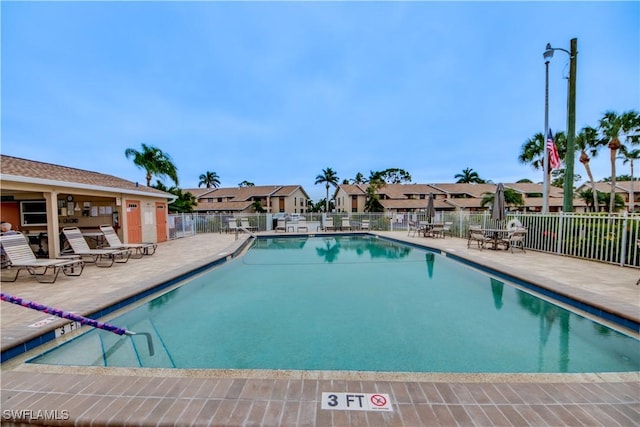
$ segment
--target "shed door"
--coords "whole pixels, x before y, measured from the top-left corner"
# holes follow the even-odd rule
[[[166,203],[156,202],[155,206],[156,208],[156,212],[157,242],[163,242],[167,240],[167,214]]]
[[[18,230],[20,227],[20,220],[19,207],[18,202],[14,201],[8,201],[0,203],[0,219],[7,222],[11,223],[14,230]]]
[[[127,202],[127,229],[128,243],[142,243],[142,228],[141,221],[140,202],[138,201],[131,200]]]

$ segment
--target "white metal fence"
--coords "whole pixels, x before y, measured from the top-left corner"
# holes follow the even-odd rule
[[[503,228],[512,220],[517,220],[528,230],[525,241],[526,249],[628,266],[640,267],[640,250],[637,244],[640,238],[640,214],[623,214],[619,215],[572,213],[509,213],[503,225],[493,222],[488,213],[472,213],[461,211],[454,212],[438,212],[434,221],[449,223],[451,236],[467,238],[470,225],[479,225],[485,228]],[[368,220],[370,230],[395,231],[407,231],[410,222],[423,221],[427,220],[425,213],[406,213],[389,215],[385,213],[345,213],[328,214],[314,213],[305,213],[306,224],[309,232],[319,231],[326,218],[333,218],[333,223],[339,227],[344,217],[348,217],[353,228],[357,229],[364,220]],[[233,214],[173,214],[169,216],[169,238],[173,239],[200,233],[222,233],[227,231],[229,219],[234,218]],[[235,216],[236,219],[247,218],[250,226],[257,227],[258,231],[272,231],[275,227],[275,220],[272,214],[243,214]]]

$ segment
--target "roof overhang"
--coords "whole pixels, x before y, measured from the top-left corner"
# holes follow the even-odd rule
[[[50,180],[37,178],[4,174],[0,174],[0,182],[13,182],[17,183],[70,188],[74,189],[126,194],[149,197],[159,198],[169,200],[170,203],[176,200],[177,196],[167,193],[163,194],[131,189],[93,185],[89,184],[76,183],[67,181]]]

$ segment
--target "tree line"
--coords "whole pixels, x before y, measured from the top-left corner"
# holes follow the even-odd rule
[[[624,205],[624,201],[615,193],[616,181],[627,176],[616,176],[616,160],[621,158],[625,164],[630,162],[633,180],[633,161],[640,159],[640,149],[634,147],[640,145],[640,114],[632,110],[619,114],[613,111],[606,111],[596,127],[584,126],[575,138],[576,147],[580,152],[579,161],[584,167],[591,186],[591,191],[583,191],[578,196],[583,199],[592,210],[599,211],[601,206],[606,206],[611,213]],[[168,206],[171,212],[192,212],[197,203],[194,195],[179,188],[177,168],[169,155],[159,148],[141,143],[141,151],[131,148],[125,149],[125,156],[132,159],[134,164],[145,171],[146,185],[173,194],[178,198]],[[309,211],[332,211],[335,207],[333,201],[335,195],[330,199],[329,192],[332,186],[337,192],[338,184],[366,184],[366,195],[365,210],[371,212],[379,212],[383,210],[380,200],[379,190],[387,184],[411,183],[411,173],[401,168],[390,168],[380,171],[370,171],[368,178],[359,171],[353,179],[345,179],[341,182],[336,171],[327,166],[316,177],[314,185],[324,185],[326,190],[326,198],[315,203],[309,199],[307,207]],[[520,163],[531,165],[534,169],[542,170],[547,138],[541,133],[536,133],[522,145],[518,159]],[[611,191],[609,195],[597,191],[589,163],[604,147],[608,148],[611,162],[611,176],[604,181],[610,181]],[[457,183],[485,183],[492,182],[483,179],[471,168],[467,167],[453,177]],[[217,172],[207,171],[199,176],[198,187],[218,188],[221,182]],[[561,131],[551,135],[561,159],[565,158],[567,150],[567,138],[565,133]],[[561,186],[564,181],[564,167],[554,171],[547,167],[547,176],[551,185]],[[514,205],[523,205],[522,198],[517,193],[509,194],[505,190],[505,197]],[[259,201],[251,205],[256,212],[263,212],[264,209]],[[256,184],[245,180],[238,184],[239,187],[250,187]],[[160,179],[169,178],[175,184],[168,188]],[[487,195],[480,204],[490,203],[492,195]],[[573,179],[574,183],[582,178],[576,174]],[[159,178],[153,186],[151,183],[153,177]],[[522,180],[518,182],[532,182],[529,180]]]

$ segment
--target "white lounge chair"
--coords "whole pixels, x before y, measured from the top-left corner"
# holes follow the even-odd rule
[[[301,218],[298,222],[296,227],[296,231],[299,232],[303,231],[308,232],[308,226],[305,218]]]
[[[238,224],[237,223],[237,219],[234,217],[228,219],[228,223],[227,232],[234,233],[238,232],[239,230]]]
[[[258,227],[254,226],[251,226],[249,223],[249,219],[247,218],[241,218],[241,228],[243,231],[245,230],[250,233],[259,231],[258,230]]]
[[[286,223],[285,219],[277,219],[276,227],[275,228],[275,232],[281,231],[286,232]]]
[[[145,255],[153,255],[157,248],[157,243],[130,243],[126,244],[122,243],[114,229],[111,225],[100,225],[100,229],[104,236],[104,238],[108,245],[108,249],[129,249],[132,251],[131,258],[141,258]]]
[[[370,230],[370,224],[368,219],[363,219],[361,222],[360,229],[363,230]]]
[[[64,227],[63,233],[71,248],[74,254],[79,256],[86,262],[94,263],[100,267],[111,267],[114,262],[125,263],[129,260],[131,253],[130,249],[91,249],[87,243],[80,230],[76,227]]]
[[[328,231],[330,230],[335,231],[336,229],[335,224],[334,226],[333,218],[328,217],[326,218],[325,218],[323,226],[324,231]]]
[[[350,221],[348,217],[344,217],[341,221],[341,230],[352,230],[352,225],[351,227]]]
[[[40,283],[54,283],[56,280],[60,271],[69,276],[79,276],[82,272],[84,268],[84,263],[79,257],[72,259],[37,259],[26,237],[22,233],[15,231],[0,234],[0,244],[1,244],[8,262],[8,267],[2,270],[16,270],[15,277],[2,281],[11,282],[15,282],[21,270],[25,270]],[[47,274],[51,269],[51,273]]]

